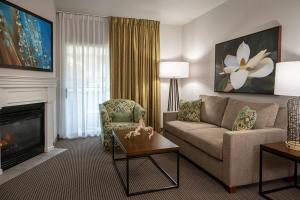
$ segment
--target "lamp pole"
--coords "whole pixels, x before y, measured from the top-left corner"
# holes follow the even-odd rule
[[[189,63],[187,62],[161,62],[160,65],[160,78],[166,78],[170,79],[169,91],[168,106],[168,111],[178,111],[179,109],[179,99],[178,80],[180,78],[188,78],[189,76]]]
[[[176,78],[171,78],[170,81],[169,92],[168,107],[168,111],[178,111],[179,107],[179,95],[178,86],[178,82]]]

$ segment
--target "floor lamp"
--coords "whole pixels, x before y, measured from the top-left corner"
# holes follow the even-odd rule
[[[300,77],[299,79],[300,71],[300,62],[298,61],[296,62],[285,62],[277,63],[276,67],[275,78],[275,85],[274,94],[295,97],[290,99],[287,101],[288,118],[287,137],[286,146],[290,149],[296,150],[300,151]]]
[[[189,76],[189,63],[187,62],[161,62],[160,65],[160,78],[166,78],[170,79],[169,95],[168,102],[168,111],[177,111],[179,108],[179,98],[178,83],[177,79],[184,78],[188,78]]]

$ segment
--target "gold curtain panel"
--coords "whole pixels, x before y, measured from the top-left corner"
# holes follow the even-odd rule
[[[160,87],[159,72],[160,50],[160,26],[158,21],[113,17],[112,17],[110,19],[110,42],[111,90],[111,98],[118,98],[131,99],[141,104],[146,110],[146,114],[145,118],[147,125],[152,126],[156,131],[160,131]]]

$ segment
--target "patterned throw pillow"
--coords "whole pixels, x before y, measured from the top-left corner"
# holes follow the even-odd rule
[[[232,128],[233,131],[248,130],[252,129],[256,121],[257,115],[256,111],[251,109],[247,106],[243,107],[245,108],[242,108],[236,118]]]
[[[200,116],[201,100],[197,100],[195,101],[180,101],[179,110],[177,117],[177,120],[183,121],[200,122]]]

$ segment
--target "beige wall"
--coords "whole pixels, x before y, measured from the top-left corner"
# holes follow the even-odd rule
[[[161,58],[161,61],[178,61],[182,60],[182,32],[183,28],[182,26],[166,25],[162,24],[160,27],[160,40],[161,50],[160,54]],[[167,111],[168,98],[169,90],[169,79],[161,79],[161,113]],[[179,93],[180,91],[181,85],[181,81],[179,81]],[[162,114],[161,116],[161,127],[162,125]]]
[[[191,99],[197,98],[199,94],[210,94],[225,95],[221,93],[214,93],[214,50],[215,44],[248,34],[276,26],[282,24],[282,61],[291,61],[300,60],[300,28],[299,24],[300,14],[300,0],[230,0],[225,3],[185,25],[183,29],[183,56],[191,62],[191,78],[183,81],[182,89],[184,98]],[[284,106],[288,97],[283,97],[263,95],[252,95],[230,94],[228,96],[249,101],[266,102],[276,102]]]
[[[54,36],[53,40],[54,46],[54,62],[53,60],[54,66],[54,72],[55,70],[55,46],[56,36],[55,32],[56,28],[55,21],[55,13],[56,11],[55,6],[53,0],[9,0],[10,2],[19,6],[34,13],[47,19],[51,21],[53,21],[53,32]],[[24,70],[20,70],[8,69],[0,68],[0,74],[3,75],[21,76],[48,77],[55,77],[55,73],[41,72],[32,71]]]

